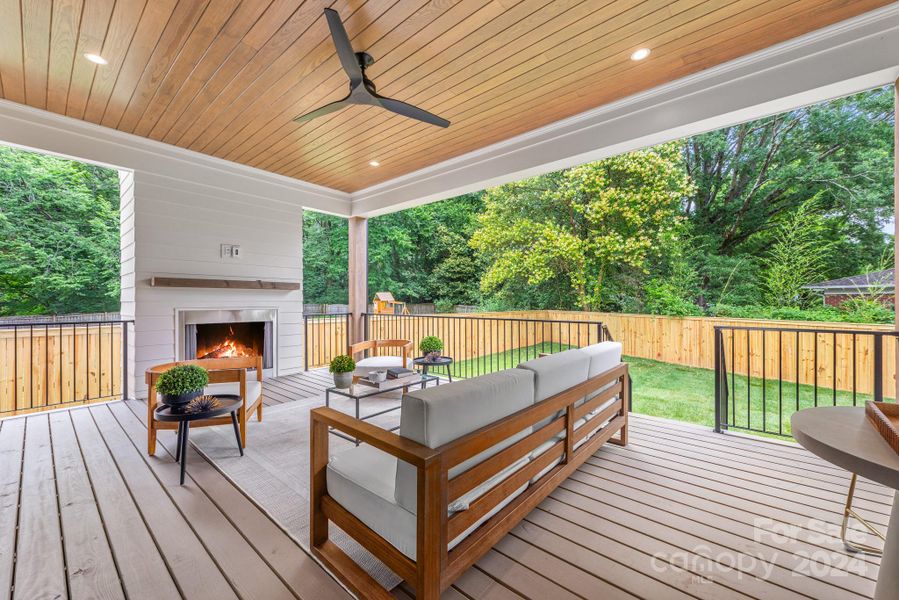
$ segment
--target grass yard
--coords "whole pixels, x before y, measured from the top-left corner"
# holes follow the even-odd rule
[[[715,418],[714,397],[714,374],[712,370],[677,365],[635,357],[625,357],[633,382],[633,412],[713,427]],[[769,379],[763,383],[762,378],[750,378],[748,391],[746,376],[728,376],[729,399],[728,420],[736,430],[745,429],[761,430],[770,434],[790,435],[789,418],[795,410],[818,405],[862,405],[873,398],[868,394],[856,394],[819,387],[816,394],[813,386]],[[453,365],[453,377],[470,377],[516,366],[521,361],[536,357],[541,353],[558,352],[569,348],[558,344],[540,344],[458,362]]]

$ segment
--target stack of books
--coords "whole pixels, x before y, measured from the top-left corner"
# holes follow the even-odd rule
[[[409,385],[420,381],[421,376],[418,372],[404,368],[392,368],[387,370],[387,379],[380,382],[371,381],[368,377],[361,377],[358,382],[367,386],[380,389],[395,388],[405,385]]]

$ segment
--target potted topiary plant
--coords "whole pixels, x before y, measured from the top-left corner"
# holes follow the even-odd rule
[[[441,339],[435,336],[426,336],[420,340],[419,349],[427,360],[434,361],[440,358],[444,345]]]
[[[156,384],[156,390],[162,397],[162,403],[172,407],[181,407],[202,394],[204,389],[209,382],[208,373],[205,369],[196,365],[179,365],[168,370],[160,375]]]
[[[329,370],[333,375],[335,387],[342,389],[348,388],[352,383],[352,375],[356,365],[354,360],[349,355],[338,355],[331,360]]]

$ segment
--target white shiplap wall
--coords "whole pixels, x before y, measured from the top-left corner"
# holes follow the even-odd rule
[[[346,216],[350,212],[350,195],[286,178],[65,117],[0,100],[0,142],[120,168],[122,197],[121,216],[122,316],[136,319],[128,347],[132,377],[131,394],[140,397],[147,393],[142,372],[151,365],[176,359],[176,308],[275,308],[279,312],[276,373],[283,375],[303,369],[302,291],[185,289],[149,287],[149,278],[155,276],[263,279],[302,282],[302,209],[309,208]],[[222,243],[241,245],[241,259],[225,260],[219,256]]]

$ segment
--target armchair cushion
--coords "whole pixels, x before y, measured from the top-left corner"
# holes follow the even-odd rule
[[[219,383],[207,385],[204,391],[207,394],[230,394],[239,395],[240,391],[240,382],[230,382],[228,383]],[[244,400],[244,404],[248,407],[254,403],[262,394],[262,383],[254,379],[250,380],[248,379],[246,383],[246,390],[247,396]]]
[[[432,448],[436,448],[534,404],[533,373],[519,369],[510,369],[462,381],[409,392],[402,399],[400,435]],[[397,465],[395,498],[399,505],[414,513],[417,505],[416,469],[407,463],[401,462]],[[530,433],[533,429],[529,427],[449,470],[449,478],[454,477],[486,459]],[[478,496],[488,490],[489,481],[477,488]],[[469,496],[472,501],[476,496]]]
[[[394,356],[384,355],[382,356],[372,356],[356,361],[356,368],[353,375],[364,377],[373,371],[397,367],[403,367],[403,361],[401,356]]]

